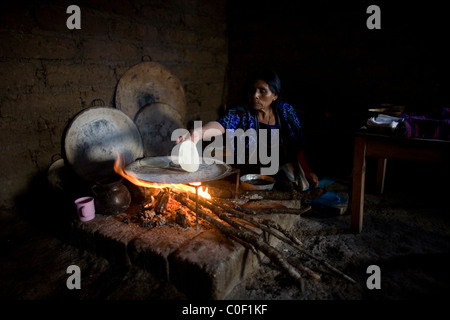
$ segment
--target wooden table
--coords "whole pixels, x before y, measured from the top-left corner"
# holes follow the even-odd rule
[[[351,230],[360,234],[362,230],[364,207],[365,182],[366,160],[367,157],[373,157],[377,158],[377,166],[376,189],[379,193],[383,192],[387,159],[393,159],[417,161],[431,163],[440,163],[450,160],[450,141],[427,139],[422,139],[397,137],[386,134],[374,133],[362,130],[355,133],[354,146],[354,158],[352,176],[351,213]]]

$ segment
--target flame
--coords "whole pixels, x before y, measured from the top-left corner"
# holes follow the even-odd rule
[[[158,188],[160,189],[169,187],[169,188],[178,190],[179,191],[190,192],[196,194],[196,186],[198,189],[198,195],[202,197],[207,199],[211,199],[211,195],[208,192],[208,188],[201,186],[201,182],[196,182],[188,183],[192,186],[190,186],[183,184],[175,184],[155,183],[149,182],[139,179],[125,171],[121,155],[119,153],[114,164],[114,171],[135,185],[142,187],[149,188]]]

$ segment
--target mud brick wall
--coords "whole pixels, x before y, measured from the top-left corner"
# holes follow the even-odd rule
[[[51,162],[52,156],[61,152],[61,140],[64,129],[70,119],[81,110],[90,106],[94,99],[102,99],[107,106],[113,106],[115,89],[120,77],[132,66],[150,57],[154,61],[162,64],[178,77],[185,90],[187,105],[186,122],[196,119],[210,120],[216,117],[223,103],[225,74],[227,65],[227,43],[225,1],[182,0],[118,1],[29,1],[20,0],[3,3],[0,15],[0,136],[1,153],[0,158],[0,207],[13,207],[15,197],[25,191],[36,176],[46,171]],[[71,14],[66,13],[67,6],[77,4],[81,10],[81,29],[68,30],[65,22]]]

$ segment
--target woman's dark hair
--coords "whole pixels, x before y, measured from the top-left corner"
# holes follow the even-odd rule
[[[270,69],[266,68],[261,68],[254,71],[247,80],[246,85],[246,92],[249,92],[253,87],[254,82],[257,80],[261,80],[265,81],[268,85],[271,91],[277,94],[278,98],[272,104],[273,107],[277,106],[280,100],[281,93],[281,82],[279,77],[276,72]]]

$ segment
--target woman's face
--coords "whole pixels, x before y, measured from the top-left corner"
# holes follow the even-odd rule
[[[258,110],[262,110],[267,111],[270,107],[271,103],[278,98],[278,94],[271,91],[268,84],[263,80],[258,79],[254,82],[248,93],[249,104],[253,109]]]

